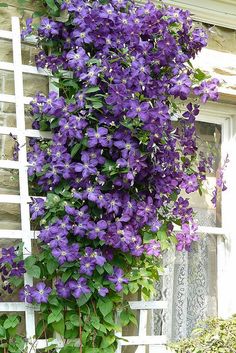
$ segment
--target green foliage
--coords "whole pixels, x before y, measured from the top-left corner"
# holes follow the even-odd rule
[[[19,326],[21,321],[21,317],[18,315],[8,315],[4,314],[0,316],[0,353],[26,353],[25,340],[17,331],[19,331]]]
[[[236,316],[233,316],[232,318],[225,320],[218,318],[211,318],[200,324],[193,332],[190,338],[174,343],[170,344],[170,348],[177,353],[236,353]]]

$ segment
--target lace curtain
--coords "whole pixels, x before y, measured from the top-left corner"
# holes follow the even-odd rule
[[[213,316],[217,315],[217,266],[216,262],[217,250],[216,238],[214,235],[204,234],[200,237],[200,241],[195,243],[191,252],[178,252],[173,249],[166,254],[164,258],[164,265],[167,269],[167,273],[163,276],[161,280],[157,285],[157,294],[156,299],[168,300],[168,309],[162,312],[158,311],[153,313],[153,335],[165,334],[170,341],[175,341],[189,336],[192,330],[198,322],[209,316]],[[215,215],[214,211],[200,210],[196,210],[198,214],[198,218],[201,218],[199,223],[206,226],[211,226],[215,225]]]

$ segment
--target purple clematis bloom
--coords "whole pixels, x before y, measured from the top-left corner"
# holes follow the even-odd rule
[[[32,294],[31,294],[34,301],[39,304],[42,303],[47,303],[49,294],[51,293],[52,289],[46,286],[46,284],[42,282],[39,282],[36,286],[32,288]]]
[[[98,238],[97,237],[101,239],[105,234],[106,233],[105,231],[107,228],[107,222],[105,220],[101,220],[96,223],[94,222],[89,222],[88,225],[88,230],[89,230],[88,234],[88,238],[93,240],[94,239]]]
[[[73,296],[77,299],[81,297],[81,296],[85,294],[89,294],[90,292],[90,290],[88,286],[87,285],[87,279],[83,278],[85,277],[80,277],[77,281],[73,281],[73,280],[68,282],[68,285],[70,289]]]
[[[69,286],[68,283],[65,283],[60,280],[57,280],[57,282],[55,284],[58,295],[63,298],[66,299],[70,297],[71,291]]]
[[[68,61],[68,66],[73,69],[77,69],[79,67],[83,67],[85,64],[89,59],[89,58],[84,49],[80,47],[76,51],[72,50],[67,53],[66,58]]]
[[[123,289],[123,285],[121,284],[125,283],[127,284],[129,282],[128,279],[123,277],[124,275],[124,273],[122,269],[115,267],[114,270],[113,275],[111,275],[107,277],[109,281],[115,284],[115,288],[117,292],[119,292]]]
[[[41,198],[33,198],[33,203],[30,204],[30,207],[31,219],[34,220],[39,217],[44,215],[45,211],[45,201]]]
[[[109,292],[109,290],[108,289],[104,287],[100,287],[98,290],[99,295],[103,297],[105,297]]]
[[[76,163],[75,170],[77,172],[83,173],[82,174],[83,178],[86,178],[90,176],[91,175],[95,175],[97,171],[96,166],[97,164],[95,160],[90,159],[89,154],[85,152],[82,154],[81,161],[84,163]]]
[[[154,239],[151,239],[149,243],[145,245],[146,254],[149,255],[155,256],[156,257],[160,256],[161,252],[161,247],[160,242],[159,242]]]
[[[108,133],[108,129],[107,128],[99,127],[97,130],[97,131],[91,128],[87,129],[88,143],[88,147],[93,147],[99,144],[100,144],[105,147],[108,143],[106,137]]]
[[[32,295],[33,291],[32,287],[31,287],[28,285],[27,285],[19,291],[19,297],[20,301],[26,301],[28,303],[32,303],[34,299]]]

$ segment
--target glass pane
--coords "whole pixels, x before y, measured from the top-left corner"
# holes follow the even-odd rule
[[[6,94],[13,95],[15,94],[14,83],[14,76],[13,72],[8,71],[0,70],[0,93],[2,94]]]
[[[16,127],[16,121],[15,108],[15,104],[13,103],[0,102],[0,126],[15,127]]]
[[[198,192],[187,194],[183,193],[183,196],[189,198],[190,204],[193,208],[196,213],[195,218],[199,226],[221,226],[221,208],[220,199],[215,208],[212,202],[213,192],[215,188],[217,171],[220,166],[221,156],[221,136],[222,132],[221,125],[212,123],[202,122],[197,122],[196,127],[198,139],[197,141],[200,152],[201,151],[207,156],[213,156],[213,173],[208,173],[206,182],[204,184],[204,189],[203,194],[201,197]]]
[[[10,169],[1,169],[0,167],[0,194],[19,195],[19,172],[18,170]]]
[[[38,91],[47,95],[49,90],[49,80],[47,76],[36,75],[32,74],[28,74],[24,73],[23,75],[24,91],[24,96],[29,97],[33,97]]]
[[[1,46],[0,55],[0,61],[7,62],[13,62],[13,55],[12,46],[12,42],[13,41],[1,38],[0,39],[0,48]]]

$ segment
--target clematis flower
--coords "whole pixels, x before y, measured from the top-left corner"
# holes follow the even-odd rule
[[[123,288],[123,283],[127,284],[129,282],[128,279],[123,277],[124,275],[124,273],[122,269],[115,267],[114,270],[113,275],[111,275],[107,277],[109,281],[115,284],[115,288],[117,292],[120,292]]]
[[[34,301],[39,304],[41,303],[45,303],[48,301],[48,297],[52,290],[51,288],[47,287],[45,283],[41,282],[39,282],[36,286],[32,288],[31,297],[32,295],[33,301]]]
[[[77,299],[83,295],[84,294],[89,294],[90,292],[90,290],[87,284],[87,279],[83,278],[85,277],[81,277],[76,281],[69,281],[68,284],[69,287],[73,296]]]

